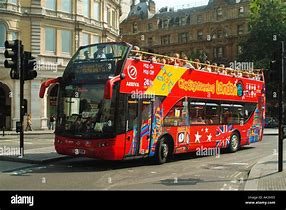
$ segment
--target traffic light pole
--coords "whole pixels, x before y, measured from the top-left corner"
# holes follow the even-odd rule
[[[284,125],[286,120],[285,117],[284,99],[285,95],[285,82],[284,63],[284,51],[285,45],[284,41],[281,42],[282,48],[282,53],[281,57],[282,61],[281,72],[280,94],[279,107],[279,131],[278,150],[278,172],[282,172],[283,170],[283,146],[284,132],[285,130]]]
[[[24,155],[24,128],[23,124],[24,114],[24,80],[23,76],[24,72],[23,73],[22,62],[21,51],[22,50],[18,49],[18,63],[17,65],[19,73],[20,73],[19,77],[20,81],[20,126],[21,124],[20,133],[20,157],[23,157]],[[19,49],[21,46],[22,45],[19,45]]]

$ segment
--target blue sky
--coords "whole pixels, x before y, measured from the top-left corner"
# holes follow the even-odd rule
[[[173,7],[185,5],[186,8],[189,7],[204,5],[206,5],[208,2],[208,0],[154,0],[156,4],[156,9],[158,10],[163,7],[167,6],[169,7]]]

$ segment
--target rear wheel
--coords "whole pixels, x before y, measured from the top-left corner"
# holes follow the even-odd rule
[[[234,132],[231,136],[229,145],[228,150],[228,151],[233,153],[234,152],[235,152],[239,149],[240,145],[240,137],[238,133],[236,132]]]
[[[165,164],[163,163],[167,162],[168,158],[170,155],[170,147],[169,143],[166,138],[162,137],[159,141],[158,143],[156,152],[155,157],[155,162],[158,164]]]

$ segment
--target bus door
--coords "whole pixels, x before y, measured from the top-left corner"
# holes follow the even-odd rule
[[[151,128],[153,116],[153,101],[149,99],[132,99],[130,96],[128,99],[128,104],[127,117],[126,121],[128,130],[126,133],[125,149],[125,153],[126,157],[133,156],[141,156],[148,155],[150,151],[150,144]]]

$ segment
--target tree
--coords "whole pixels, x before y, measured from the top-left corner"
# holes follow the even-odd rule
[[[253,62],[256,68],[261,68],[266,69],[265,73],[266,79],[266,84],[267,110],[268,114],[273,116],[275,112],[277,103],[278,102],[276,98],[273,98],[273,92],[277,92],[278,84],[276,81],[272,81],[269,78],[269,73],[270,63],[273,59],[275,54],[277,55],[278,48],[282,40],[286,41],[286,2],[282,2],[281,0],[251,0],[250,6],[249,27],[249,35],[239,44],[242,48],[242,53],[239,57],[240,60],[243,61]],[[274,36],[276,36],[276,41],[273,40]]]
[[[248,36],[239,44],[242,48],[242,53],[239,57],[240,60],[245,61],[254,62],[256,67],[268,69],[269,67],[269,63],[273,56],[274,51],[277,49],[277,42],[275,43],[273,40],[273,36],[276,35],[278,40],[276,41],[286,40],[286,4],[280,0],[252,0],[250,4],[249,31]]]

